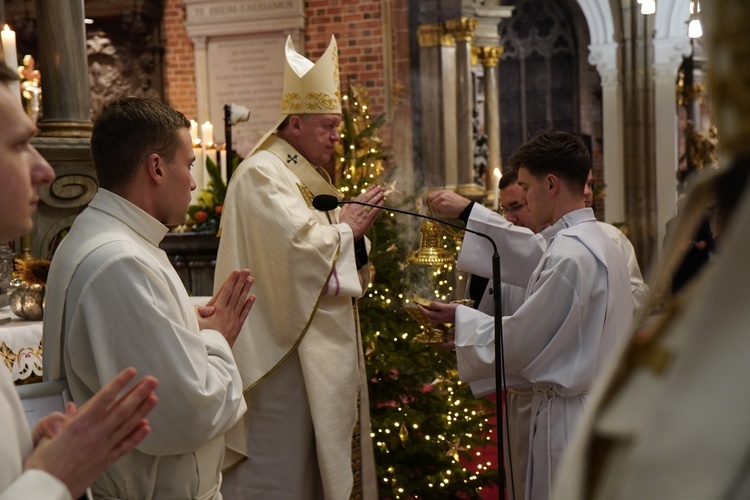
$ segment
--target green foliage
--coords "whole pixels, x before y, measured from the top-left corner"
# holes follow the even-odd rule
[[[336,176],[336,184],[345,194],[350,193],[356,194],[363,191],[366,187],[374,182],[380,181],[384,171],[382,161],[385,157],[377,132],[385,122],[385,116],[381,114],[373,118],[368,111],[366,90],[362,87],[349,83],[347,92],[342,99],[342,119],[339,129],[341,140],[336,146],[335,155],[337,169]]]
[[[199,232],[206,232],[215,234],[218,230],[226,192],[227,186],[222,178],[220,170],[211,158],[206,158],[206,169],[210,177],[210,180],[206,189],[201,189],[197,199],[197,204],[188,206],[188,218],[186,225],[190,231]],[[238,163],[238,159],[236,156],[233,160],[235,170]]]

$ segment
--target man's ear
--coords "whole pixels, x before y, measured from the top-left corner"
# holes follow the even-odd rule
[[[560,178],[553,174],[547,174],[545,179],[547,190],[549,194],[555,194],[559,191],[560,187]]]
[[[298,115],[291,115],[288,126],[292,134],[296,137],[300,137],[302,133],[301,128],[301,124],[302,118]]]
[[[164,176],[165,172],[166,164],[163,159],[158,153],[153,153],[149,155],[145,161],[148,175],[152,180],[158,184],[161,184],[164,180]]]

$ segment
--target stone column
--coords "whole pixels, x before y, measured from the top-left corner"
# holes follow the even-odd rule
[[[623,101],[624,143],[625,220],[629,231],[628,236],[632,242],[641,265],[647,270],[661,242],[657,242],[656,211],[656,153],[657,135],[655,93],[652,64],[654,47],[651,36],[653,32],[653,16],[645,16],[632,6],[623,8],[624,30],[627,34],[623,40],[623,68],[627,76],[623,80]],[[676,105],[673,96],[669,101],[669,114],[676,115]],[[673,141],[676,129],[669,132]],[[674,94],[674,78],[671,87]],[[610,181],[606,179],[608,187]]]
[[[471,49],[474,31],[477,24],[477,20],[464,17],[459,19],[451,20],[445,22],[446,30],[455,38],[455,66],[456,104],[455,127],[457,162],[457,190],[460,194],[474,196],[483,194],[483,190],[473,182],[474,151],[473,122],[474,94],[471,65]]]
[[[605,220],[609,222],[625,222],[624,142],[623,105],[623,93],[620,69],[619,49],[617,44],[603,44],[589,47],[590,51],[588,59],[589,63],[595,65],[601,78],[602,92],[603,163],[604,169],[604,177],[607,189],[604,201]]]
[[[494,185],[497,181],[494,172],[495,168],[502,170],[501,161],[501,128],[499,90],[499,61],[504,49],[500,44],[499,28],[500,23],[512,16],[515,6],[486,5],[480,6],[475,5],[474,12],[478,22],[474,35],[474,48],[483,66],[484,74],[484,129],[488,142],[488,163],[485,175],[485,198],[491,201],[494,196]]]
[[[440,57],[439,61],[440,75],[440,100],[436,103],[440,110],[441,115],[440,130],[440,145],[442,157],[441,169],[445,186],[455,188],[458,184],[458,137],[457,133],[458,123],[457,83],[456,79],[457,49],[454,36],[443,28],[440,37]]]
[[[38,124],[41,133],[31,142],[55,169],[56,180],[50,185],[40,189],[40,201],[30,239],[31,256],[49,259],[61,232],[71,226],[75,218],[94,196],[98,185],[90,151],[91,124],[87,58],[86,54],[83,0],[36,0],[37,25],[40,71],[42,75],[43,105],[43,118]]]
[[[494,193],[494,183],[498,181],[494,177],[494,169],[501,169],[501,148],[500,139],[501,135],[498,72],[498,64],[503,51],[503,47],[481,47],[480,52],[480,58],[484,69],[485,123],[485,132],[488,138],[488,146],[489,154],[485,185],[487,196]]]
[[[679,162],[677,138],[676,132],[679,128],[676,110],[677,103],[676,76],[683,57],[689,49],[689,41],[684,37],[676,39],[662,39],[654,41],[654,58],[653,67],[655,135],[655,169],[656,210],[655,217],[657,245],[656,250],[657,257],[661,257],[662,245],[666,232],[666,223],[677,213],[677,171]]]
[[[443,115],[440,103],[442,99],[442,80],[440,59],[441,55],[441,47],[440,43],[441,29],[439,24],[421,25],[418,30],[419,47],[420,53],[419,62],[420,66],[419,71],[421,106],[423,168],[424,187],[441,187],[445,185],[444,158],[442,143]]]
[[[37,28],[40,59],[40,71],[43,76],[43,118],[39,123],[40,137],[90,137],[91,130],[88,73],[85,42],[84,9],[83,0],[36,0]]]

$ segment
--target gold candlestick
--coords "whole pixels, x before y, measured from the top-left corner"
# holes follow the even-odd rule
[[[18,253],[18,258],[22,260],[31,260],[33,257],[31,253],[30,244],[31,246],[31,241],[30,234],[27,234],[20,237],[20,250]]]

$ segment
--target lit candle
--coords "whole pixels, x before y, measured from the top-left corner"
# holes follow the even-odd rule
[[[209,158],[216,167],[217,163],[217,151],[213,146],[204,150],[205,154],[205,161],[207,165]],[[206,167],[204,174],[204,183],[203,188],[207,189],[209,183],[212,179],[208,172]]]
[[[15,32],[11,30],[7,24],[6,24],[0,33],[2,40],[2,45],[5,63],[14,73],[18,73],[18,61],[16,49],[16,39]],[[15,85],[15,94],[17,95],[19,102],[21,99],[20,90],[17,86],[17,82],[13,82],[11,88],[12,91]]]
[[[227,164],[226,147],[225,143],[220,150],[220,168],[222,180],[226,183],[227,181]]]
[[[499,208],[499,182],[502,176],[501,170],[499,168],[495,168],[493,174],[492,180],[493,179],[493,208],[496,212]]]
[[[198,129],[198,124],[196,120],[190,120],[190,130],[192,145],[195,146],[199,144]]]
[[[207,147],[210,147],[213,143],[214,139],[213,134],[213,126],[208,120],[201,125],[201,136],[203,144]]]
[[[14,73],[18,71],[18,62],[16,48],[16,39],[15,32],[11,30],[7,24],[6,24],[1,32],[4,57],[7,66],[12,69]]]

